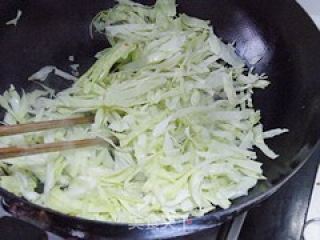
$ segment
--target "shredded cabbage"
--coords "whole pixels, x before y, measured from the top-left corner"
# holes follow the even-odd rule
[[[269,83],[265,75],[259,75],[245,69],[244,61],[236,55],[234,47],[221,41],[214,33],[208,22],[182,14],[177,15],[175,0],[158,0],[154,6],[146,6],[127,0],[119,0],[115,7],[99,13],[93,21],[92,29],[105,34],[111,46],[97,54],[97,62],[80,78],[69,77],[75,81],[71,87],[54,95],[49,88],[28,93],[18,94],[13,86],[0,97],[0,104],[6,111],[3,123],[10,124],[33,122],[50,119],[58,119],[95,113],[95,122],[91,124],[0,138],[1,146],[42,143],[98,137],[110,142],[111,137],[119,139],[119,145],[111,147],[107,145],[78,150],[49,153],[4,160],[0,164],[2,171],[0,182],[1,186],[33,202],[71,215],[98,220],[133,223],[145,223],[165,221],[203,215],[217,207],[228,208],[234,199],[244,195],[261,180],[265,179],[254,149],[255,145],[269,158],[277,158],[276,154],[265,144],[264,139],[273,137],[287,131],[286,129],[275,129],[264,132],[260,119],[260,112],[253,107],[252,96],[254,89],[266,87]],[[50,71],[60,72],[54,67],[49,67],[29,78],[43,80]]]
[[[19,8],[17,11],[17,14],[15,18],[6,22],[6,25],[12,25],[17,26],[18,22],[20,19],[22,15],[22,12]]]
[[[44,67],[43,67],[38,71],[29,77],[28,80],[32,81],[35,80],[45,81],[50,73],[54,73],[54,74],[67,80],[75,81],[77,78],[70,74],[61,70],[54,66],[49,65]],[[77,70],[78,65],[71,65],[72,70]]]

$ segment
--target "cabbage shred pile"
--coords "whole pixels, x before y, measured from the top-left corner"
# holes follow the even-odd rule
[[[175,0],[158,0],[154,6],[146,6],[127,0],[118,0],[119,4],[113,8],[99,13],[94,19],[91,27],[106,36],[111,46],[97,54],[96,63],[69,88],[57,93],[47,87],[42,90],[19,94],[13,86],[0,97],[0,104],[6,111],[3,123],[16,124],[52,119],[60,119],[91,114],[95,115],[95,123],[65,128],[0,138],[0,147],[18,145],[44,143],[99,137],[106,140],[106,145],[87,148],[6,159],[0,163],[1,171],[0,186],[35,203],[71,215],[90,219],[119,222],[136,223],[162,222],[202,215],[216,208],[229,208],[231,200],[248,194],[248,190],[264,179],[260,163],[253,148],[258,147],[268,158],[277,158],[276,154],[263,141],[288,130],[282,129],[264,131],[260,119],[260,112],[254,109],[252,102],[253,89],[264,89],[269,83],[264,75],[255,74],[245,68],[244,61],[237,56],[233,45],[223,43],[214,33],[208,22],[182,14],[177,15]],[[115,137],[120,144],[112,143]]]

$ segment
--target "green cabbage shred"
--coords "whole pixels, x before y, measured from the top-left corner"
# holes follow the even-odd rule
[[[71,215],[96,220],[132,223],[149,223],[169,221],[202,215],[217,208],[229,208],[233,199],[243,196],[261,180],[265,179],[254,148],[258,148],[268,157],[273,159],[278,156],[265,144],[264,139],[273,137],[287,131],[283,129],[264,131],[260,119],[260,112],[253,107],[252,98],[254,89],[264,89],[269,83],[265,75],[256,74],[246,69],[243,60],[236,55],[233,45],[224,43],[215,35],[209,22],[182,14],[177,14],[175,0],[158,0],[154,6],[146,6],[127,0],[119,0],[117,6],[101,12],[94,18],[91,28],[105,35],[111,46],[97,54],[97,60],[88,71],[74,82],[71,87],[57,93],[47,87],[42,90],[19,94],[13,85],[0,96],[0,104],[6,111],[3,124],[17,124],[95,114],[94,124],[81,125],[72,127],[5,137],[0,138],[0,147],[99,137],[109,141],[113,138],[119,139],[119,146],[97,146],[74,151],[66,151],[13,158],[1,161],[0,186],[37,204]]]

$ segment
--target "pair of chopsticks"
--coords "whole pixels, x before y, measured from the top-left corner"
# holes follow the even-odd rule
[[[106,142],[99,138],[94,138],[90,139],[87,139],[58,142],[42,144],[37,144],[21,146],[15,146],[0,148],[0,160],[14,157],[31,155],[35,154],[60,151],[81,148],[88,147],[96,145],[105,144]],[[24,133],[46,130],[59,128],[63,128],[83,124],[89,124],[94,122],[94,116],[85,116],[83,117],[79,117],[67,119],[57,120],[53,120],[37,122],[33,123],[12,125],[6,125],[0,126],[0,136],[7,136]]]

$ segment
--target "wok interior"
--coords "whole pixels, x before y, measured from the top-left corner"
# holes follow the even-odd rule
[[[267,73],[272,84],[265,90],[255,92],[255,106],[262,111],[262,121],[266,129],[279,127],[288,128],[290,132],[268,142],[271,148],[281,156],[274,160],[268,160],[259,153],[259,161],[263,162],[264,173],[268,181],[259,184],[249,195],[236,201],[235,205],[248,201],[280,182],[294,170],[305,158],[309,154],[319,135],[319,128],[315,125],[318,117],[317,110],[320,102],[317,90],[319,83],[315,81],[313,65],[315,58],[310,56],[311,52],[299,36],[299,32],[295,35],[289,21],[279,13],[284,6],[274,1],[262,1],[258,3],[248,0],[243,1],[221,0],[212,1],[198,0],[178,1],[180,12],[184,12],[192,16],[210,20],[218,36],[229,42],[235,42],[238,54],[247,60],[249,67],[254,67],[256,72]],[[114,5],[114,1],[84,0],[79,4],[74,1],[28,1],[13,3],[9,1],[0,4],[0,10],[3,14],[0,18],[0,22],[4,22],[14,17],[18,8],[24,9],[21,21],[16,27],[0,25],[0,68],[1,92],[8,88],[10,84],[14,84],[17,88],[33,89],[35,85],[27,81],[27,77],[45,65],[54,65],[68,72],[70,63],[67,56],[75,55],[75,62],[80,64],[80,72],[83,73],[94,61],[94,54],[108,45],[103,36],[97,36],[92,40],[89,35],[88,27],[93,17],[98,11]],[[48,85],[57,89],[65,88],[65,82],[50,75]],[[154,1],[139,1],[150,5]],[[299,10],[297,14],[304,17],[303,12]],[[295,24],[300,27],[296,31],[302,31],[302,26]],[[251,65],[255,60],[259,60],[257,64]],[[270,7],[278,4],[277,8]]]

